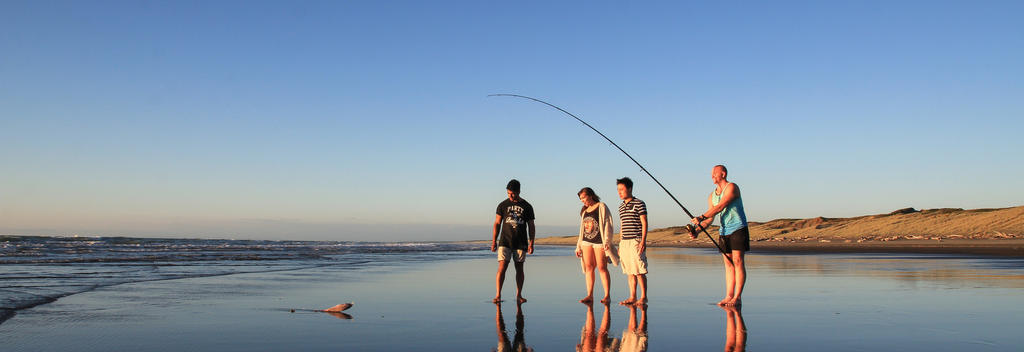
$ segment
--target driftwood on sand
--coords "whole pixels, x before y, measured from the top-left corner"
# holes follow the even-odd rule
[[[342,319],[352,319],[352,316],[342,312],[352,307],[354,305],[353,301],[348,303],[345,303],[336,305],[332,307],[325,309],[299,309],[303,311],[316,312],[323,312]],[[290,312],[294,313],[297,309],[290,309]]]

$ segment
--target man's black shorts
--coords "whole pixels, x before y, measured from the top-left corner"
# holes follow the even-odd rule
[[[750,244],[748,228],[744,227],[726,236],[720,236],[720,243],[725,251],[730,254],[732,250],[740,250],[746,252],[750,250]]]

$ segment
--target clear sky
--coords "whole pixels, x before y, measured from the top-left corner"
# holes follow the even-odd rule
[[[875,214],[902,208],[980,208],[1024,205],[1024,1],[907,1],[635,2],[613,1],[1,1],[0,14],[0,233],[341,240],[486,240],[507,180],[514,177],[523,182],[523,197],[535,205],[539,235],[573,234],[578,223],[578,189],[591,185],[608,204],[618,204],[614,179],[628,175],[636,181],[635,194],[647,202],[653,228],[677,225],[687,220],[670,198],[622,154],[581,124],[547,106],[521,99],[485,97],[492,93],[516,93],[544,99],[586,119],[638,159],[692,211],[705,211],[712,165],[724,163],[741,189],[750,220]]]

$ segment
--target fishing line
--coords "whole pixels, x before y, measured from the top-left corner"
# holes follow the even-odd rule
[[[503,96],[510,97],[515,97],[527,99],[547,105],[564,113],[572,117],[598,134],[614,146],[638,166],[668,194],[671,198],[684,212],[691,219],[696,218],[688,210],[669,190],[640,163],[622,148],[604,134],[585,121],[573,114],[559,107],[539,99],[521,95],[513,94],[505,94],[491,94],[487,97]],[[698,225],[699,230],[702,231],[721,253],[729,257],[731,257],[711,236],[706,229]]]

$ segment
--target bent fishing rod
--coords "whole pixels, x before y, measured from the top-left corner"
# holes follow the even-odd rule
[[[491,94],[487,97],[503,96],[508,97],[516,97],[530,100],[544,104],[560,111],[572,117],[598,134],[614,146],[638,166],[668,194],[671,198],[684,212],[691,219],[695,218],[681,202],[655,177],[641,164],[627,152],[608,137],[585,121],[573,114],[559,107],[539,99],[521,95],[500,93],[498,94]],[[705,234],[708,238],[723,255],[730,256],[711,236],[706,229],[698,224],[696,227]]]

